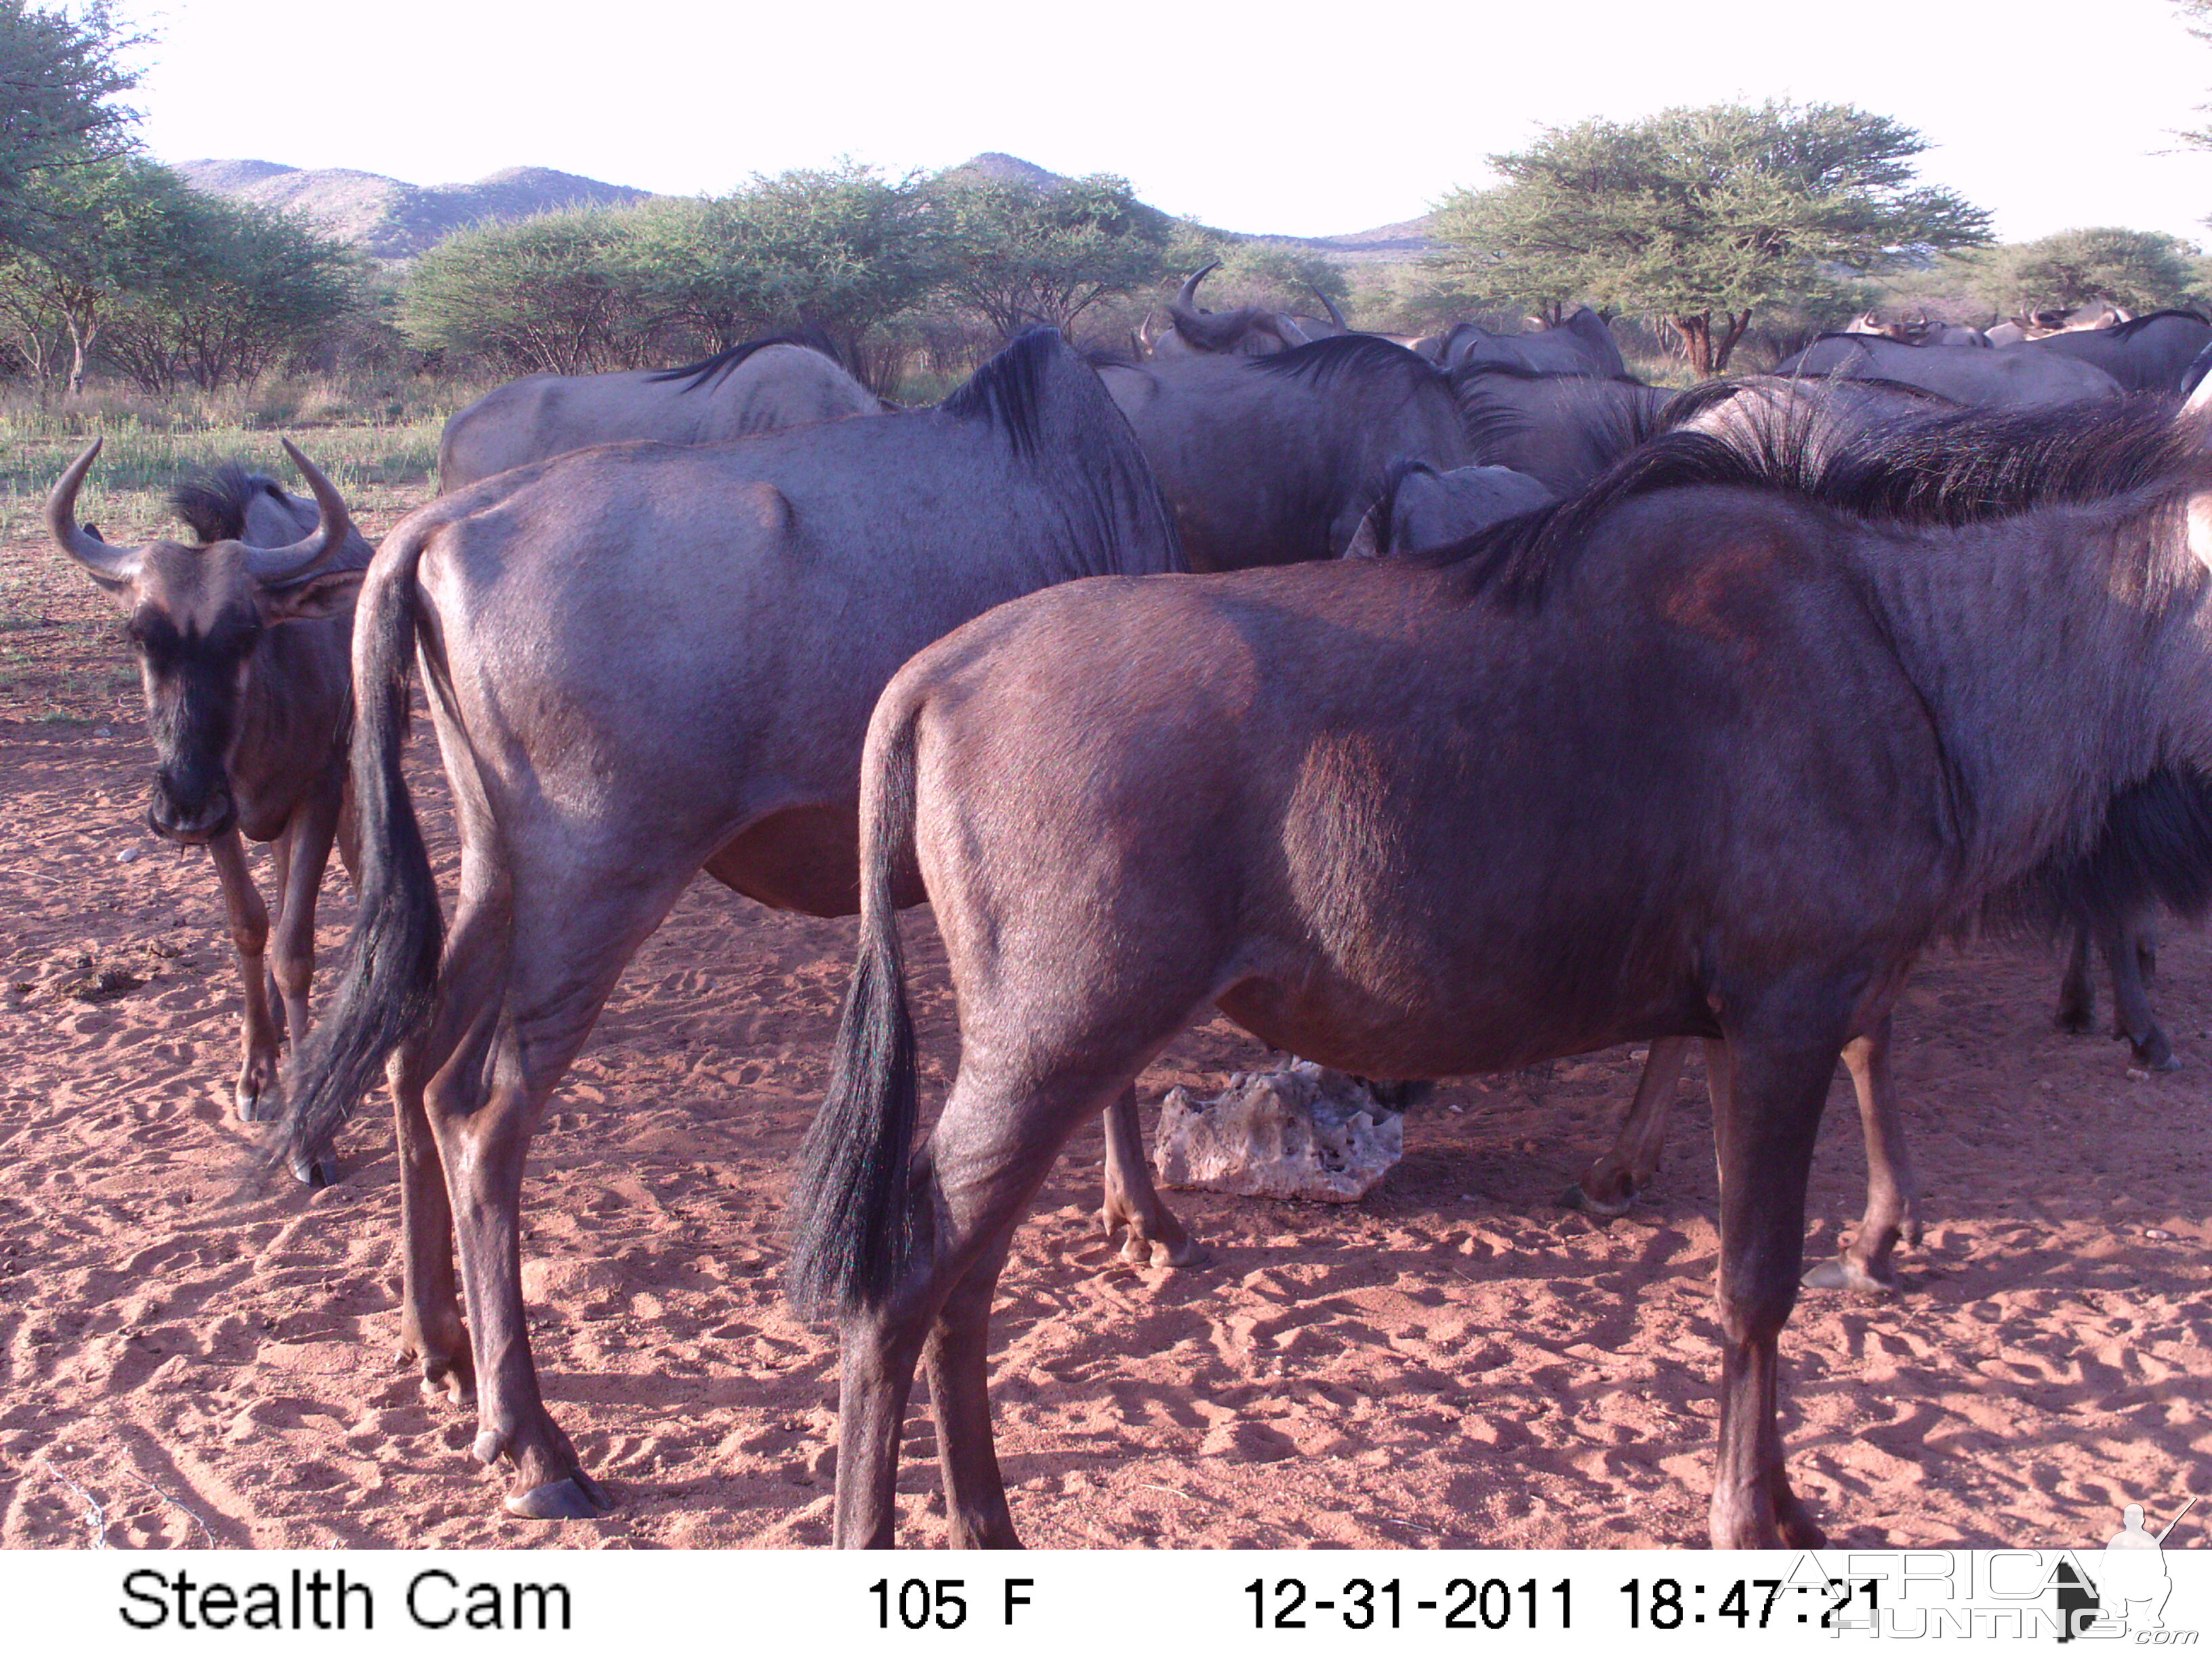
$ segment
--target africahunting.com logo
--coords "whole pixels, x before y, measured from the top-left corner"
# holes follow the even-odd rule
[[[2170,1626],[2166,1616],[2175,1586],[2164,1547],[2197,1502],[2192,1496],[2157,1533],[2149,1529],[2142,1504],[2129,1504],[2103,1549],[1858,1552],[1798,1566],[1856,1587],[1827,1624],[1832,1635],[1851,1633],[1905,1640],[2055,1638],[2057,1642],[2118,1642],[2138,1647],[2194,1647],[2202,1644],[2196,1615],[2206,1608],[2205,1578],[2191,1571],[2187,1620]]]

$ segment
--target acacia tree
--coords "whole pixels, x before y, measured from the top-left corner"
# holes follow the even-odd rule
[[[1841,302],[1852,280],[1929,252],[1986,242],[1988,216],[1946,189],[1915,185],[1912,161],[1928,147],[1917,133],[1892,119],[1844,106],[1771,102],[1673,110],[1630,124],[1596,119],[1548,131],[1528,150],[1489,158],[1506,183],[1489,191],[1456,190],[1437,206],[1435,235],[1451,250],[1440,262],[1447,273],[1478,293],[1544,309],[1571,300],[1663,318],[1699,374],[1718,374],[1761,308]]]
[[[167,392],[186,380],[204,390],[254,380],[273,366],[310,349],[353,308],[356,296],[356,262],[343,246],[277,212],[195,192],[168,226],[182,240],[153,279],[127,295],[110,320],[103,354],[148,391]]]
[[[2111,226],[2065,230],[2027,244],[1990,250],[1975,261],[1985,271],[1984,288],[2001,289],[2006,311],[2014,315],[2046,307],[2069,309],[2106,301],[2139,313],[2185,305],[2203,300],[2203,280],[2194,248],[2178,236]]]
[[[137,73],[123,66],[120,58],[140,40],[125,31],[104,0],[83,7],[73,16],[63,9],[35,7],[25,0],[0,0],[0,245],[21,245],[33,231],[52,227],[50,191],[42,200],[39,187],[62,172],[113,161],[129,149],[134,112],[111,101],[137,83]]]
[[[931,185],[943,294],[957,306],[977,315],[1003,337],[1038,324],[1065,330],[1101,300],[1133,292],[1159,281],[1175,227],[1168,217],[1139,201],[1128,180],[1104,174],[1048,183],[956,171]]]
[[[718,349],[777,328],[796,327],[825,336],[847,362],[867,378],[872,332],[912,308],[937,280],[935,256],[915,181],[887,179],[872,168],[847,162],[836,168],[798,170],[756,179],[747,187],[722,198],[650,204],[631,211],[625,254],[641,296],[663,323],[694,330]]]
[[[519,222],[461,233],[438,245],[416,262],[400,300],[400,326],[418,348],[480,359],[505,372],[577,374],[630,366],[639,331],[641,301],[623,245],[626,226],[622,214],[586,209],[544,214]]]
[[[27,341],[60,337],[70,359],[65,384],[71,395],[81,392],[105,327],[131,298],[180,277],[197,198],[179,178],[167,169],[128,156],[118,160],[55,171],[40,179],[25,198],[32,204],[23,238],[0,253],[0,289],[7,294],[4,307]],[[34,348],[25,354],[43,380],[52,369],[55,353]]]

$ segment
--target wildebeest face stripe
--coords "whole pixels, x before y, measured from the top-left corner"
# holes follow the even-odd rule
[[[181,631],[167,616],[150,607],[141,607],[126,629],[139,654],[147,691],[150,731],[159,762],[151,817],[157,829],[204,830],[206,807],[227,790],[227,758],[234,732],[246,663],[259,639],[260,624],[252,610],[240,603],[224,607],[206,635]]]

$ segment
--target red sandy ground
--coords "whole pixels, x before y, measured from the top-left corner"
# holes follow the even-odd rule
[[[208,860],[151,842],[139,826],[149,753],[131,691],[104,681],[125,659],[87,587],[27,543],[0,550],[0,571],[33,580],[52,623],[0,636],[33,665],[0,709],[0,1541],[17,1547],[88,1543],[82,1492],[101,1504],[111,1546],[815,1546],[830,1524],[836,1352],[779,1301],[787,1168],[821,1088],[854,928],[769,913],[702,883],[638,957],[536,1141],[524,1251],[536,1351],[550,1403],[620,1506],[608,1520],[546,1527],[502,1516],[500,1479],[469,1461],[470,1418],[425,1402],[397,1366],[397,1179],[380,1097],[347,1134],[334,1188],[238,1194],[246,1142],[230,1115],[238,998]],[[1182,1193],[1173,1200],[1213,1253],[1197,1271],[1132,1269],[1095,1233],[1099,1142],[1079,1139],[1020,1236],[994,1322],[999,1443],[1016,1516],[1031,1544],[1068,1547],[1671,1546],[1702,1540],[1713,1430],[1714,1185],[1700,1085],[1686,1081],[1672,1158],[1648,1205],[1603,1228],[1551,1201],[1607,1137],[1636,1072],[1620,1051],[1447,1086],[1408,1119],[1406,1159],[1365,1203],[1340,1209]],[[1931,1224],[1895,1299],[1808,1293],[1784,1340],[1793,1475],[1839,1545],[2094,1544],[2132,1500],[2160,1517],[2212,1486],[2207,1269],[2212,947],[2179,929],[2166,939],[2155,999],[2188,1066],[2170,1078],[2130,1077],[2124,1048],[2051,1030],[2056,966],[2041,952],[1992,947],[1931,960],[1905,1001],[1899,1065]],[[1848,1089],[1838,1077],[1814,1177],[1811,1251],[1826,1253],[1856,1212],[1864,1172]],[[1263,1053],[1222,1020],[1188,1034],[1139,1084],[1147,1109],[1176,1082],[1207,1093]],[[939,1095],[954,1060],[949,991],[926,915],[908,918],[929,1085]],[[927,1405],[917,1400],[901,1493],[905,1540],[944,1539]],[[42,675],[88,668],[90,720],[40,722]],[[146,982],[96,1004],[58,988],[88,961]],[[334,966],[351,905],[335,872],[325,892],[324,963]],[[414,776],[444,833],[434,744],[420,742]]]

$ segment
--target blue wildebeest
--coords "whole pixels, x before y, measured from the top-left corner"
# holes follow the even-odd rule
[[[1347,547],[1395,461],[1408,459],[1449,469],[1471,459],[1449,383],[1435,365],[1398,344],[1371,336],[1346,334],[1267,356],[1195,356],[1141,365],[1102,364],[1100,376],[1138,439],[1174,514],[1186,556],[1194,570],[1238,569],[1260,563],[1335,557]]]
[[[836,1537],[846,1546],[891,1543],[897,1453],[916,1360],[927,1364],[953,1541],[1017,1542],[991,1443],[986,1361],[991,1295],[1018,1223],[1066,1136],[1210,1004],[1273,1045],[1366,1076],[1449,1077],[1668,1036],[1717,1042],[1722,1393],[1710,1535],[1717,1547],[1817,1546],[1822,1534],[1788,1481],[1778,1427],[1778,1337],[1799,1292],[1807,1174],[1838,1052],[1884,1020],[1913,958],[2046,867],[2094,847],[2117,799],[2166,764],[2212,769],[2212,476],[2201,428],[2118,400],[2053,412],[1943,416],[1831,453],[1786,442],[1749,455],[1705,433],[1661,438],[1577,496],[1424,559],[1346,561],[1164,581],[1076,583],[1006,605],[915,656],[878,703],[863,763],[861,943],[830,1090],[801,1156],[790,1285],[797,1304],[843,1321]],[[918,884],[932,902],[957,988],[963,1053],[956,1084],[923,1145],[895,917]]]
[[[2030,352],[2027,345],[1987,349],[1969,346],[1905,345],[1878,336],[1831,332],[1776,367],[1777,376],[1874,379],[1927,389],[1963,404],[1993,410],[2039,408],[2119,397],[2124,388],[2110,373],[2094,364],[2054,354]]]
[[[2212,345],[2212,325],[2195,311],[2169,309],[2140,315],[2100,327],[2065,329],[2004,349],[2014,351],[2055,354],[2094,365],[2109,374],[2127,391],[2179,394],[2186,392],[2185,376],[2198,356]]]
[[[589,449],[500,474],[410,514],[383,542],[363,592],[354,657],[361,702],[352,753],[363,842],[361,915],[334,1007],[295,1061],[275,1152],[293,1160],[319,1156],[392,1052],[406,1243],[401,1335],[428,1389],[477,1403],[478,1460],[512,1466],[506,1508],[535,1519],[591,1516],[608,1502],[542,1402],[524,1318],[518,1243],[524,1162],[533,1128],[624,966],[700,870],[764,905],[830,917],[858,907],[858,760],[871,707],[897,666],[921,646],[1006,599],[1083,575],[1179,570],[1174,530],[1139,447],[1090,367],[1051,331],[1019,338],[936,410],[834,422],[693,449],[644,442]],[[441,952],[439,902],[398,766],[410,662],[422,672],[462,840],[459,903]],[[1108,1214],[1138,1260],[1188,1259],[1189,1241],[1153,1191],[1128,1091],[1108,1105]]]
[[[1626,377],[1627,367],[1608,326],[1595,311],[1585,305],[1556,325],[1517,335],[1498,333],[1470,321],[1458,324],[1444,337],[1438,348],[1438,359],[1448,369],[1461,369],[1475,364],[1498,363],[1546,374],[1594,375],[1608,378]]]
[[[179,487],[171,500],[200,539],[195,546],[160,539],[143,547],[110,545],[76,521],[75,499],[103,443],[97,440],[72,463],[49,495],[46,517],[54,544],[121,605],[142,678],[158,763],[145,817],[153,832],[179,845],[207,845],[219,878],[241,977],[244,1054],[234,1096],[240,1117],[253,1121],[276,1083],[280,1042],[288,1030],[295,1045],[307,1032],[317,892],[343,814],[350,702],[347,647],[354,599],[371,556],[333,485],[287,440],[283,447],[311,487],[313,503],[290,496],[268,478],[233,466]],[[270,843],[276,876],[273,948],[264,968],[272,920],[246,869],[242,838]]]
[[[1272,311],[1262,306],[1246,306],[1227,313],[1204,312],[1196,307],[1196,290],[1201,280],[1219,265],[1218,259],[1190,274],[1168,307],[1171,325],[1167,332],[1146,340],[1154,358],[1165,361],[1195,356],[1267,356],[1352,331],[1334,301],[1316,287],[1313,292],[1328,314],[1326,320],[1297,313]]]
[[[496,388],[448,418],[441,437],[439,468],[441,490],[448,493],[514,466],[599,444],[638,440],[696,446],[828,419],[879,413],[884,405],[817,342],[775,337],[746,342],[693,364],[671,369],[627,371],[591,375],[534,374]]]

